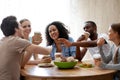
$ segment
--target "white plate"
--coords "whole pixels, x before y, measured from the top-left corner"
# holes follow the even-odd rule
[[[38,66],[41,67],[52,67],[54,65],[50,63],[39,63]]]

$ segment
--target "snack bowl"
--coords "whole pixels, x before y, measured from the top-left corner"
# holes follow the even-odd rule
[[[60,62],[54,61],[54,63],[58,68],[63,69],[67,69],[74,68],[74,67],[78,62],[78,60],[76,58],[74,61],[70,62]]]

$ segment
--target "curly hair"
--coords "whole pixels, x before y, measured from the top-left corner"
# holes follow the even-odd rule
[[[51,25],[57,26],[56,27],[58,30],[59,34],[59,38],[63,38],[68,39],[69,37],[68,33],[69,35],[69,31],[64,27],[66,27],[65,24],[59,21],[55,21],[47,25],[45,32],[45,34],[47,42],[47,46],[52,45],[54,42],[54,40],[50,37],[49,32],[49,30],[48,30]]]

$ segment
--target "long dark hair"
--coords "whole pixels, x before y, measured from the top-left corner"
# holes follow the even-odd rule
[[[63,38],[68,39],[69,37],[68,33],[69,35],[69,31],[65,28],[65,24],[61,23],[63,22],[57,21],[55,21],[53,22],[48,25],[47,26],[45,32],[47,42],[47,46],[52,45],[54,42],[54,40],[50,37],[48,29],[50,28],[48,27],[52,25],[56,26],[57,30],[58,28],[59,34],[59,38]]]

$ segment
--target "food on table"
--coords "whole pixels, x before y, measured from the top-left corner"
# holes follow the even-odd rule
[[[75,57],[56,57],[55,60],[55,62],[74,62],[76,59],[73,58]]]
[[[50,56],[46,55],[42,57],[41,62],[37,65],[40,67],[52,67],[53,65],[51,62],[52,60]]]
[[[83,68],[92,68],[94,66],[92,64],[88,63],[81,63],[79,66]]]
[[[42,57],[41,62],[42,63],[51,63],[52,60],[50,56],[46,55]]]
[[[62,60],[62,58],[58,57],[59,58],[55,58],[56,63],[57,62],[61,62]]]
[[[74,68],[74,67],[78,62],[78,60],[76,59],[73,58],[75,57],[58,57],[60,58],[56,58],[54,61],[54,64],[60,69],[69,69]]]
[[[67,62],[74,62],[75,61],[74,57],[68,57],[67,60]]]

